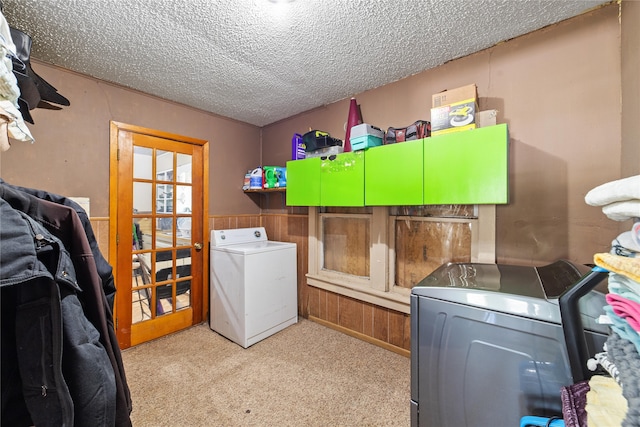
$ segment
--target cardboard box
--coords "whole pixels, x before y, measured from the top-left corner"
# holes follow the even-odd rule
[[[477,89],[475,84],[472,84],[454,89],[449,89],[436,94],[432,95],[432,108],[437,108],[472,99],[477,103]]]
[[[475,84],[465,86],[448,90],[432,95],[431,122],[431,136],[435,135],[476,128],[476,115],[478,111],[477,96],[477,89]]]
[[[480,111],[477,116],[476,123],[477,127],[480,128],[489,126],[493,126],[497,124],[497,110],[488,110]]]

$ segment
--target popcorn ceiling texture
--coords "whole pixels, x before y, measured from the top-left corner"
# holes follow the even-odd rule
[[[259,126],[263,126],[313,108],[328,104],[395,81],[579,14],[609,1],[597,0],[300,0],[279,4],[263,0],[3,0],[3,12],[10,25],[32,36],[32,58],[146,93]]]

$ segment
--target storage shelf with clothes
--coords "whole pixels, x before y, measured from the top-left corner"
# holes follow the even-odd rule
[[[586,395],[586,419],[588,427],[631,426],[640,426],[640,174],[605,183],[594,188],[586,194],[585,201],[588,205],[601,207],[603,213],[608,219],[620,222],[632,222],[631,228],[612,239],[610,252],[594,254],[594,264],[609,271],[605,311],[602,321],[610,324],[611,332],[602,351],[588,361],[588,368],[599,373],[589,379],[589,389]]]

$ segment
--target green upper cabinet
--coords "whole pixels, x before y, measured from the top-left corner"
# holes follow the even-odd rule
[[[294,206],[320,206],[320,173],[321,159],[318,157],[301,160],[289,161],[286,163],[287,171],[286,200],[287,205]]]
[[[291,206],[377,206],[445,204],[508,204],[508,136],[506,123],[493,126],[441,135],[420,140],[374,147],[365,150],[334,155],[287,162],[287,204]]]
[[[364,180],[365,160],[363,151],[355,151],[321,158],[320,176],[320,205],[325,206],[364,206]]]
[[[423,205],[424,182],[423,177],[423,139],[374,147],[365,150],[365,205],[371,206],[414,205]]]
[[[286,203],[290,206],[364,206],[364,153],[360,151],[329,156],[318,157],[287,162],[287,178]]]
[[[431,137],[424,140],[424,204],[506,204],[508,200],[508,137],[506,124],[492,126]]]

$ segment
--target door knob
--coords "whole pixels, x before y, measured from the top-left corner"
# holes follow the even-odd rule
[[[203,247],[202,243],[198,242],[197,241],[194,245],[195,249],[198,251],[200,251]]]

